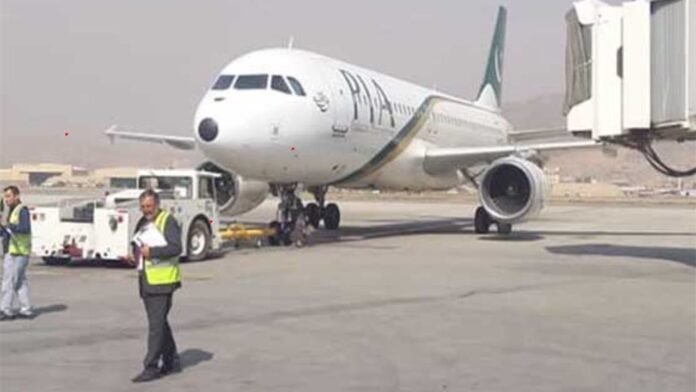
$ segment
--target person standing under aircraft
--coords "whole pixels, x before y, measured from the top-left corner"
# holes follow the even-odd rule
[[[174,338],[167,317],[172,305],[173,292],[181,286],[179,259],[182,249],[180,227],[175,218],[166,211],[161,209],[159,195],[149,188],[140,195],[140,208],[143,215],[136,226],[133,242],[133,255],[129,260],[133,263],[138,262],[140,295],[144,303],[148,320],[148,347],[144,362],[144,370],[131,381],[135,383],[151,381],[168,374],[181,372],[181,366]],[[162,246],[149,246],[153,242],[146,237],[148,232],[161,240]],[[162,366],[158,367],[161,358]]]
[[[3,239],[4,259],[3,264],[2,297],[0,304],[0,321],[11,320],[18,316],[22,318],[33,318],[34,314],[31,305],[29,295],[29,286],[26,272],[31,251],[31,221],[28,209],[21,204],[19,189],[15,186],[9,186],[4,189],[3,194],[4,203],[9,210],[7,218],[3,217],[0,223],[0,229]],[[19,312],[12,308],[16,297],[19,301]]]

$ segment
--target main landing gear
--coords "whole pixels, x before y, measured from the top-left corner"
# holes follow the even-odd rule
[[[325,205],[325,197],[328,186],[314,187],[307,190],[315,196],[316,203],[310,203],[305,207],[301,200],[296,194],[297,184],[278,185],[278,194],[280,198],[277,214],[277,220],[271,222],[269,227],[276,231],[276,235],[268,237],[270,245],[290,245],[294,243],[298,246],[303,246],[306,242],[308,234],[308,225],[317,228],[323,219],[325,228],[329,230],[337,230],[340,224],[340,211],[337,205],[333,203]]]
[[[488,213],[483,207],[480,206],[476,209],[474,223],[475,232],[478,234],[488,234],[490,230],[490,226],[494,223],[497,227],[498,234],[505,235],[509,235],[512,231],[512,224],[508,223],[504,223],[495,221]]]
[[[340,208],[334,203],[325,204],[325,197],[328,190],[328,186],[321,186],[319,187],[313,187],[308,190],[314,195],[316,202],[308,204],[306,208],[307,220],[308,223],[315,228],[318,228],[321,220],[324,220],[324,225],[327,230],[337,230],[340,224]]]

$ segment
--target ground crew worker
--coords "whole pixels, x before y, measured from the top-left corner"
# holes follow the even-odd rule
[[[10,210],[6,216],[7,222],[3,216],[0,226],[5,254],[3,260],[2,298],[0,304],[0,321],[11,320],[18,316],[22,318],[33,318],[34,314],[30,302],[28,281],[26,272],[31,251],[31,221],[28,209],[21,204],[19,189],[15,186],[9,186],[3,189],[3,197],[5,205]],[[16,297],[19,303],[19,311],[14,306]]]
[[[181,286],[179,259],[182,250],[181,239],[181,229],[175,218],[166,211],[160,209],[159,195],[149,188],[141,194],[139,198],[141,212],[143,216],[136,225],[133,249],[133,254],[129,260],[133,263],[138,263],[140,295],[145,305],[148,321],[147,353],[144,360],[144,370],[131,381],[136,382],[145,382],[154,380],[168,374],[181,372],[181,366],[174,338],[167,317],[172,305],[173,292]],[[143,242],[138,243],[138,233],[155,229],[166,239],[166,246],[149,246]],[[160,358],[163,362],[160,368]]]

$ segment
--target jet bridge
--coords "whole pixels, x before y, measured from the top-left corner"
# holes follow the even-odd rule
[[[574,8],[566,15],[567,27],[566,90],[565,111],[568,131],[577,136],[583,136],[640,150],[657,170],[672,176],[696,175],[696,168],[685,171],[672,170],[660,158],[652,147],[654,140],[696,141],[696,0],[634,0],[614,7],[599,0],[582,0],[574,2]]]

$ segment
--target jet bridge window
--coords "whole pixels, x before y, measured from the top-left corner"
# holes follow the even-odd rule
[[[591,26],[585,26],[580,23],[577,12],[573,10],[566,15],[567,29],[566,70],[566,94],[564,108],[564,114],[568,114],[573,107],[585,101],[589,100],[592,96],[592,30]]]
[[[303,88],[300,82],[296,79],[294,77],[288,76],[287,78],[292,88],[296,95],[301,96],[306,96],[305,90]]]
[[[268,74],[255,74],[253,75],[240,75],[237,79],[235,83],[234,88],[240,90],[262,90],[267,88],[268,80]]]
[[[285,81],[282,76],[277,75],[273,75],[272,77],[271,86],[272,89],[287,94],[292,94],[290,89]]]
[[[221,75],[217,80],[214,85],[213,84],[212,90],[227,90],[231,85],[233,81],[235,76],[233,75]]]

